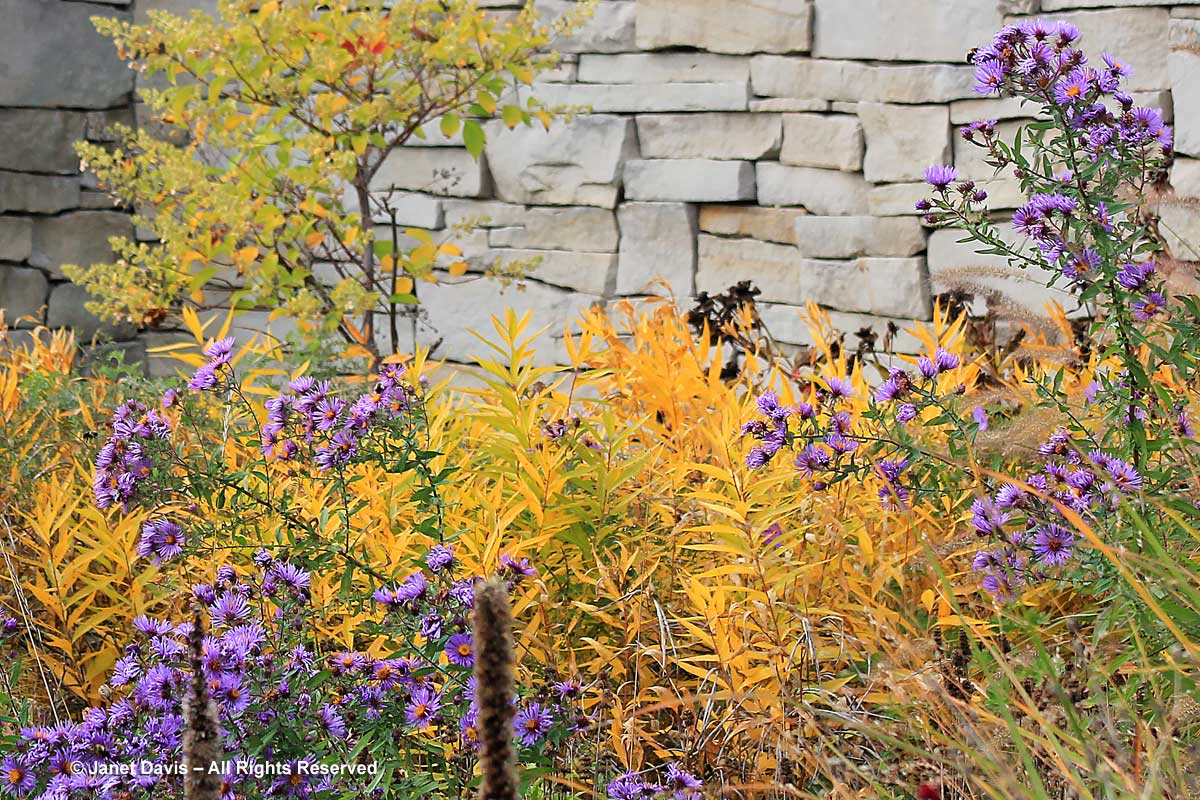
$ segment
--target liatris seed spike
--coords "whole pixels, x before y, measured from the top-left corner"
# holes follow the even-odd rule
[[[506,587],[499,579],[493,578],[477,587],[475,593],[473,623],[475,653],[474,674],[476,684],[479,726],[481,781],[478,800],[516,800],[519,796],[519,782],[515,767],[513,736],[514,661],[510,610]]]
[[[190,685],[183,705],[185,728],[182,745],[185,770],[184,800],[218,800],[221,795],[221,776],[214,765],[219,765],[224,758],[216,709],[209,694],[203,668],[203,621],[199,610],[194,616],[192,629],[189,636],[189,658],[191,673]]]

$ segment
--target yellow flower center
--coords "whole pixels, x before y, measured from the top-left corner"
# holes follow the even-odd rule
[[[17,785],[21,783],[24,777],[24,774],[22,770],[18,768],[13,768],[8,771],[6,778],[10,785]]]
[[[1072,97],[1077,97],[1081,95],[1082,91],[1081,87],[1077,85],[1073,85],[1068,87],[1066,91],[1067,96]]]
[[[459,645],[458,650],[459,655],[464,657],[471,655],[471,645],[464,643]]]

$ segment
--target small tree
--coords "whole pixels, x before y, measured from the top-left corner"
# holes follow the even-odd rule
[[[233,307],[267,307],[341,335],[378,356],[373,312],[382,304],[391,319],[391,350],[397,350],[396,314],[416,302],[413,278],[431,278],[435,265],[459,274],[467,268],[454,244],[435,244],[427,237],[412,251],[396,252],[391,241],[372,241],[372,218],[389,215],[387,197],[372,196],[371,183],[389,154],[436,123],[445,137],[460,134],[467,149],[477,158],[485,143],[481,120],[499,114],[510,128],[536,120],[548,127],[552,116],[531,98],[523,105],[499,103],[508,88],[531,83],[534,73],[554,58],[542,50],[570,21],[540,26],[530,6],[504,25],[466,0],[403,0],[386,9],[378,0],[220,0],[217,19],[196,11],[188,19],[152,10],[149,24],[139,26],[96,17],[97,30],[115,40],[120,56],[157,86],[140,91],[154,124],[136,130],[118,126],[116,148],[79,143],[78,153],[106,190],[136,210],[135,223],[155,233],[155,244],[113,238],[114,263],[64,267],[67,275],[95,295],[90,307],[104,317],[154,327],[185,303],[204,304],[204,288],[229,287]]]

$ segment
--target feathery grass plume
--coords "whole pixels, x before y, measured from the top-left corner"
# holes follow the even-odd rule
[[[218,800],[221,795],[221,775],[213,766],[224,760],[216,709],[209,695],[203,669],[203,623],[201,615],[197,610],[189,637],[189,661],[192,672],[190,684],[183,706],[185,725],[183,740],[183,757],[185,769],[185,800]]]
[[[511,615],[506,587],[498,578],[477,585],[474,598],[473,631],[476,653],[474,669],[479,719],[481,782],[478,800],[516,800],[519,796],[519,783],[514,764],[513,731],[514,658],[511,628]]]

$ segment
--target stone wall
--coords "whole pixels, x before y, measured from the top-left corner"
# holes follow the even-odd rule
[[[593,19],[559,46],[565,63],[531,89],[541,101],[590,108],[569,124],[509,131],[492,122],[484,157],[475,162],[456,140],[433,136],[395,153],[378,178],[376,190],[391,193],[401,222],[458,242],[476,272],[495,261],[541,257],[541,264],[521,290],[484,281],[421,287],[425,311],[417,336],[440,356],[460,360],[478,348],[467,329],[490,331],[488,316],[509,305],[556,330],[582,306],[646,294],[663,277],[681,298],[750,278],[762,289],[762,315],[779,341],[802,344],[808,335],[798,312],[809,299],[829,308],[835,324],[850,332],[930,317],[931,296],[961,281],[962,271],[991,261],[956,243],[957,233],[924,229],[912,205],[925,193],[920,174],[929,163],[953,163],[989,193],[993,209],[1012,209],[1020,200],[1015,180],[996,179],[977,151],[955,136],[956,126],[981,118],[999,118],[1006,133],[1029,113],[1016,102],[977,99],[965,55],[1003,24],[1031,13],[1070,20],[1082,29],[1087,51],[1118,53],[1136,69],[1131,86],[1139,101],[1175,114],[1179,155],[1171,176],[1177,197],[1163,207],[1166,235],[1179,257],[1200,261],[1200,210],[1200,81],[1200,0],[598,0]],[[24,315],[124,340],[134,331],[103,326],[81,309],[81,292],[61,279],[60,262],[103,258],[106,237],[130,226],[80,174],[69,144],[80,137],[99,137],[106,122],[131,118],[133,79],[86,22],[90,14],[138,15],[151,5],[178,9],[210,0],[0,0],[0,238],[0,303],[9,319]],[[1036,308],[1047,298],[1034,281],[998,262],[993,276],[977,282]],[[550,17],[574,7],[570,0],[536,0],[536,7]],[[449,229],[464,219],[485,219],[480,228],[457,238]],[[504,15],[521,0],[483,0]],[[898,350],[915,344],[901,335]]]

